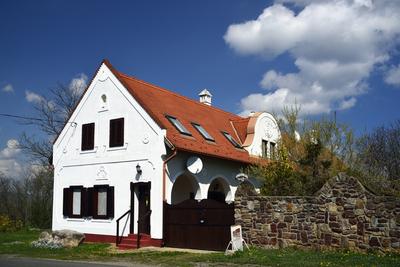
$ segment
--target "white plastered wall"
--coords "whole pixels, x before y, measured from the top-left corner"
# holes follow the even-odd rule
[[[219,178],[225,181],[229,187],[230,191],[226,197],[226,201],[230,202],[234,201],[234,197],[236,192],[237,186],[241,183],[236,179],[236,175],[240,173],[244,165],[238,162],[220,159],[199,155],[199,156],[203,163],[203,167],[200,173],[196,174],[192,174],[187,170],[186,163],[189,157],[193,156],[193,154],[182,152],[178,152],[177,156],[170,161],[167,165],[166,186],[166,198],[168,203],[171,205],[172,191],[175,180],[182,175],[191,176],[197,181],[200,189],[198,194],[196,194],[195,199],[199,200],[207,198],[209,187],[213,180]],[[250,178],[250,182],[257,186],[259,185],[256,180]]]
[[[254,127],[254,134],[253,139],[250,145],[244,148],[252,155],[262,157],[262,142],[263,140],[277,144],[281,137],[281,133],[280,132],[279,127],[274,117],[270,113],[264,112],[258,115],[256,123]]]
[[[162,239],[162,233],[163,204],[162,197],[162,157],[165,153],[165,131],[160,128],[136,101],[113,74],[103,63],[70,119],[53,146],[54,180],[53,221],[52,230],[70,229],[86,233],[108,235],[116,235],[116,219],[130,209],[130,182],[144,182],[151,181],[151,238]],[[73,185],[81,185],[85,187],[91,187],[97,184],[107,184],[114,187],[115,193],[114,213],[115,217],[109,220],[79,219],[67,218],[63,216],[63,188]],[[125,117],[124,147],[119,148],[109,148],[109,120],[120,117]],[[95,150],[87,152],[81,152],[81,130],[82,124],[95,122]],[[138,176],[136,170],[137,163],[142,167],[142,175]],[[106,95],[107,99],[106,105],[102,100],[102,95]],[[137,218],[137,198],[135,204],[135,218]],[[126,228],[124,234],[128,233]]]

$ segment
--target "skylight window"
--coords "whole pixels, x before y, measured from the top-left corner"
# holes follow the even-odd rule
[[[190,136],[192,135],[183,125],[177,118],[167,115],[166,117],[174,126],[181,134],[190,135]]]
[[[214,138],[200,125],[196,123],[192,123],[192,124],[197,131],[207,140],[212,141],[214,141]]]
[[[223,135],[231,142],[234,147],[238,148],[242,148],[242,147],[230,134],[226,132],[222,132]]]

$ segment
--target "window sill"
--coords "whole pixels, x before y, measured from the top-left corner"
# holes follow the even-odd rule
[[[68,218],[65,220],[70,221],[79,222],[83,222],[86,220],[83,218]]]
[[[128,144],[129,143],[125,143],[124,146],[116,147],[109,147],[108,146],[107,151],[114,151],[123,150],[127,150]]]
[[[97,145],[93,150],[80,150],[80,154],[89,154],[96,153],[98,149]]]
[[[106,107],[102,107],[98,110],[98,114],[99,113],[108,111],[108,108]]]
[[[106,219],[91,219],[90,221],[94,223],[111,223],[112,221],[113,220],[108,218]]]

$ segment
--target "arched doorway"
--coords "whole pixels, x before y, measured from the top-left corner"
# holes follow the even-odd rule
[[[229,185],[223,178],[215,178],[211,183],[209,187],[207,198],[208,199],[216,200],[216,201],[224,203],[231,200],[231,193]]]
[[[177,204],[189,199],[195,199],[199,197],[200,197],[200,188],[196,179],[193,177],[189,175],[181,175],[174,182],[171,194],[171,204]]]

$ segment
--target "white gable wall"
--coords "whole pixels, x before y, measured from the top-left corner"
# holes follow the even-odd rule
[[[166,153],[164,143],[165,131],[161,129],[143,109],[112,73],[104,63],[99,70],[66,126],[53,146],[53,162],[55,167],[53,213],[53,230],[64,229],[71,229],[86,233],[110,235],[115,235],[115,220],[130,208],[130,182],[142,182],[151,181],[151,234],[152,238],[162,238],[162,168],[163,162],[161,156]],[[114,187],[115,193],[114,211],[115,217],[109,220],[75,219],[63,217],[63,188],[73,185],[81,185],[85,187],[91,187],[97,184],[107,184]],[[109,120],[124,117],[124,146],[120,148],[109,148]],[[81,134],[82,124],[95,122],[95,149],[91,151],[81,151]],[[137,176],[136,169],[138,163],[143,171],[141,177]],[[107,97],[107,105],[101,100],[104,93]],[[135,211],[139,210],[136,206]]]
[[[254,127],[254,136],[252,142],[249,146],[244,148],[252,155],[255,156],[262,157],[262,142],[263,140],[277,144],[281,137],[281,133],[280,132],[279,127],[274,117],[270,113],[264,112],[258,116],[256,123]]]

